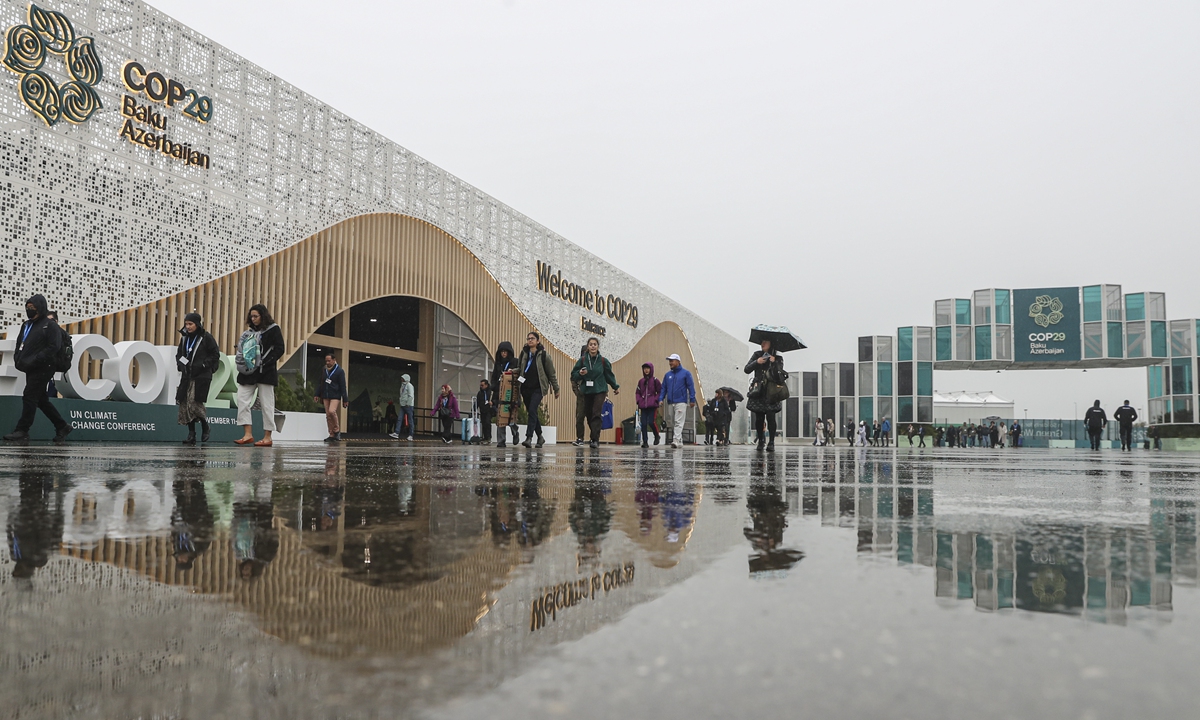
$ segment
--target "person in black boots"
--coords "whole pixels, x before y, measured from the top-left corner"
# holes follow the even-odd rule
[[[23,394],[22,413],[14,430],[2,438],[7,441],[27,440],[38,409],[44,413],[56,429],[54,440],[61,443],[73,429],[72,425],[63,419],[48,397],[48,384],[56,371],[56,364],[63,346],[63,332],[54,320],[48,318],[48,303],[41,294],[30,297],[25,306],[28,320],[21,325],[16,336],[15,367],[26,375],[26,384]]]
[[[757,451],[775,452],[774,442],[777,425],[776,417],[782,406],[781,402],[769,403],[756,393],[747,399],[747,408],[753,415],[754,428],[757,435]],[[778,379],[783,369],[783,357],[772,349],[771,340],[763,340],[760,350],[754,352],[743,370],[747,374],[753,374],[754,385],[764,383],[769,379]],[[770,435],[768,442],[764,437],[764,420]]]
[[[197,312],[186,313],[175,360],[181,377],[176,393],[179,425],[188,425],[189,431],[184,444],[193,446],[196,442],[196,424],[201,426],[201,442],[209,442],[210,428],[207,418],[205,403],[209,396],[212,377],[220,362],[220,351],[216,340],[204,329],[201,316]]]
[[[527,411],[528,421],[525,440],[523,446],[527,448],[531,447],[533,435],[537,436],[537,447],[544,447],[544,439],[539,414],[540,404],[551,388],[557,400],[560,395],[560,389],[553,363],[540,341],[540,335],[532,330],[527,336],[527,344],[522,350],[518,360],[517,367],[522,401]]]
[[[508,341],[502,341],[498,346],[494,359],[490,383],[491,387],[498,393],[501,389],[501,378],[505,372],[518,373],[517,361],[512,344]],[[519,428],[515,422],[511,422],[507,428],[499,428],[496,446],[500,448],[506,447],[506,431],[511,428],[513,446],[520,442]],[[493,414],[501,401],[493,392]]]

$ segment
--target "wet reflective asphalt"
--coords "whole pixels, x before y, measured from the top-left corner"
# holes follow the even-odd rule
[[[771,457],[747,448],[498,450],[494,448],[353,444],[345,447],[205,448],[42,446],[0,448],[0,512],[8,547],[0,561],[0,717],[348,717],[738,717],[759,714],[835,717],[1111,717],[1192,715],[1200,697],[1193,678],[1200,663],[1197,534],[1197,456],[1143,451],[785,448]]]

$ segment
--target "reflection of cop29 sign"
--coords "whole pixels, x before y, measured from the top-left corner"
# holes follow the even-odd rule
[[[1014,362],[1046,363],[1071,362],[1080,361],[1081,355],[1079,287],[1014,290]]]
[[[19,91],[25,105],[50,127],[63,119],[76,124],[83,123],[103,106],[94,88],[102,79],[103,69],[91,37],[78,37],[69,19],[61,13],[42,9],[31,3],[27,16],[27,24],[14,25],[7,32],[3,65],[20,76]],[[55,64],[60,57],[69,80],[60,84],[47,72],[48,63]]]

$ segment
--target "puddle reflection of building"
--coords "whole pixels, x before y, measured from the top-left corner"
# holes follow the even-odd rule
[[[1075,615],[1089,621],[1124,624],[1130,612],[1145,610],[1160,618],[1169,618],[1174,585],[1195,586],[1198,572],[1196,506],[1193,500],[1179,499],[1169,484],[1195,480],[1161,472],[1148,473],[1151,495],[1146,525],[1123,523],[1005,523],[1001,529],[964,530],[939,528],[934,512],[934,473],[961,471],[897,454],[818,450],[804,456],[799,464],[803,514],[820,517],[822,524],[856,528],[859,552],[880,559],[893,559],[899,565],[918,565],[934,568],[936,597],[943,603],[971,602],[982,612],[1017,610]],[[1107,477],[1107,471],[1092,471],[1092,479]],[[1129,471],[1118,471],[1118,477],[1129,481]]]

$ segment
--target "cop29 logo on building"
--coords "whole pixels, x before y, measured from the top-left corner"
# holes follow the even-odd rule
[[[75,124],[83,123],[103,106],[94,88],[103,78],[103,68],[91,37],[78,37],[69,19],[60,12],[46,10],[32,4],[28,8],[27,23],[12,26],[7,32],[3,65],[20,76],[19,91],[25,105],[50,127],[63,119]],[[68,80],[60,84],[46,71],[48,62],[54,65],[61,57]]]

